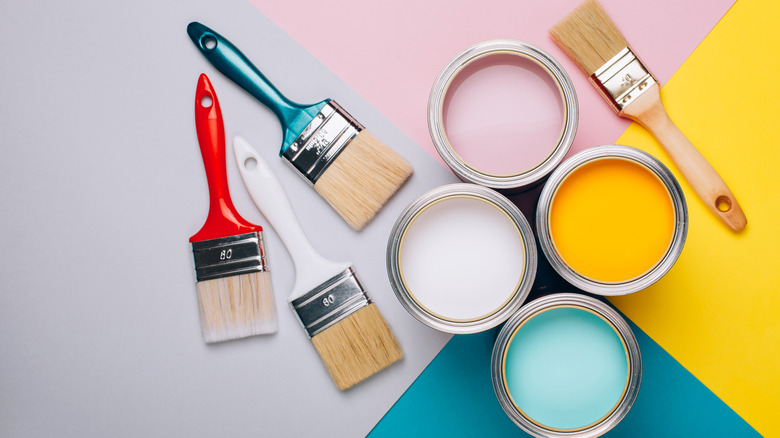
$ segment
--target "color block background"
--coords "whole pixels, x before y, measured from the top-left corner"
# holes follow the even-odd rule
[[[5,84],[0,106],[0,131],[3,135],[0,163],[0,352],[0,437],[152,437],[365,436],[449,340],[449,336],[417,324],[396,300],[387,281],[384,258],[388,232],[402,208],[421,192],[456,179],[247,1],[170,0],[34,2],[0,1],[0,49],[0,84]],[[311,243],[326,258],[350,261],[404,349],[405,359],[349,391],[341,392],[334,385],[287,301],[296,273],[285,248],[254,205],[242,182],[230,147],[227,152],[228,181],[235,208],[248,220],[263,226],[279,326],[278,333],[206,346],[201,334],[190,236],[202,226],[208,209],[208,192],[193,119],[194,88],[201,73],[208,74],[219,98],[229,143],[237,133],[253,144],[277,174]],[[330,95],[406,158],[424,178],[414,176],[361,233],[356,233],[277,155],[282,138],[277,119],[241,89],[217,72],[194,47],[185,29],[195,19],[227,34],[293,99],[317,101]]]
[[[368,436],[372,438],[447,436],[445,437],[519,437],[528,436],[505,415],[494,395],[490,374],[490,358],[497,329],[479,335],[456,335]],[[639,328],[630,324],[638,340],[643,359],[643,381],[638,397],[632,409],[617,427],[604,436],[613,437],[759,437],[757,432],[662,349]]]
[[[375,435],[521,436],[500,410],[490,388],[487,365],[494,332],[453,338],[407,391],[407,386],[447,341],[447,336],[422,326],[400,307],[385,281],[383,246],[394,216],[414,195],[455,178],[434,161],[424,116],[428,90],[439,69],[464,47],[489,38],[518,38],[545,48],[564,64],[577,88],[582,116],[574,149],[618,141],[640,146],[666,159],[648,135],[614,116],[575,67],[546,36],[546,29],[579,2],[575,0],[529,1],[333,2],[208,1],[40,2],[0,1],[2,48],[0,118],[4,136],[0,194],[4,207],[0,226],[0,436],[362,436],[373,428]],[[774,413],[778,406],[778,239],[777,153],[773,131],[777,119],[778,5],[766,0],[729,0],[661,0],[652,4],[604,0],[603,4],[662,83],[671,114],[731,184],[749,216],[748,230],[732,236],[689,195],[691,235],[679,264],[656,288],[614,302],[635,324],[644,354],[645,378],[636,407],[612,436],[731,436],[780,435]],[[273,231],[268,233],[281,333],[209,347],[199,337],[188,236],[203,222],[205,186],[192,123],[192,95],[197,75],[206,70],[218,89],[229,135],[240,133],[273,157],[278,144],[278,125],[272,115],[217,73],[194,50],[183,29],[190,20],[203,20],[230,35],[293,98],[334,96],[375,133],[412,160],[418,173],[363,235],[354,234],[278,160],[271,163],[297,200],[294,204],[311,239],[335,258],[352,260],[408,353],[404,360],[351,391],[336,392],[283,299],[292,282],[292,267]],[[248,219],[264,224],[232,167],[228,171],[235,204]],[[534,295],[567,288],[547,267],[540,266]],[[512,197],[530,215],[536,191]]]
[[[249,0],[423,148],[438,158],[429,136],[426,115],[427,100],[434,80],[447,63],[461,51],[478,42],[496,38],[518,39],[534,45],[550,53],[564,66],[576,88],[581,109],[579,126],[572,152],[592,145],[612,143],[626,128],[629,123],[615,116],[598,95],[592,91],[588,81],[547,35],[547,29],[577,6],[581,0],[519,1],[495,0],[447,0],[376,2],[341,0],[307,3],[305,7],[295,2]],[[657,0],[650,6],[631,1],[604,0],[600,3],[613,18],[632,46],[659,79],[665,83],[732,5],[735,0]]]
[[[780,287],[778,214],[780,179],[773,167],[780,162],[773,130],[777,123],[777,82],[763,76],[777,69],[779,5],[767,0],[740,0],[729,10],[732,2],[656,2],[652,8],[637,8],[635,3],[603,0],[603,4],[640,57],[665,85],[662,96],[672,117],[727,181],[745,210],[750,224],[742,234],[732,234],[712,216],[682,179],[690,210],[690,230],[685,250],[677,265],[665,278],[647,291],[611,301],[639,326],[648,371],[639,400],[633,412],[613,434],[656,436],[749,436],[755,433],[732,409],[765,436],[780,436],[780,423],[774,414],[780,403],[780,300],[775,292]],[[325,39],[315,31],[317,22],[328,19],[330,5],[313,6],[317,14],[302,14],[294,5],[253,0],[256,5],[434,156],[424,117],[429,87],[441,67],[459,51],[475,42],[497,37],[519,38],[548,50],[564,64],[575,84],[582,109],[579,130],[572,152],[595,144],[618,143],[640,147],[660,158],[681,178],[655,140],[639,127],[630,125],[614,116],[578,70],[550,41],[544,31],[579,2],[556,1],[532,8],[525,2],[482,2],[476,4],[433,2],[406,8],[396,3],[382,7],[345,0],[336,2],[339,13],[354,19],[353,25],[335,30]],[[471,338],[453,340],[374,431],[374,436],[391,436],[393,431],[424,437],[419,428],[404,426],[411,417],[426,418],[425,412],[437,418],[426,431],[464,435],[484,433],[486,424],[500,424],[490,390],[472,388],[467,397],[455,389],[468,379],[466,352],[473,348],[477,357],[488,358],[489,334]],[[527,207],[533,204],[531,194],[514,199]],[[350,41],[359,58],[340,49]],[[441,412],[430,405],[447,399]],[[496,437],[511,430],[496,428]],[[469,430],[469,416],[477,418]]]
[[[663,89],[662,96],[673,119],[721,173],[745,210],[749,225],[742,233],[734,234],[712,216],[686,183],[682,182],[688,201],[691,227],[685,249],[674,269],[661,281],[641,293],[611,300],[630,318],[694,375],[765,436],[780,436],[780,420],[776,414],[780,403],[780,272],[779,266],[780,244],[780,175],[776,167],[780,161],[780,150],[776,148],[780,86],[777,81],[762,79],[763,73],[780,69],[780,32],[776,24],[780,18],[780,4],[767,0],[739,0]],[[637,126],[632,126],[617,142],[639,146],[669,163],[666,157],[652,138]]]

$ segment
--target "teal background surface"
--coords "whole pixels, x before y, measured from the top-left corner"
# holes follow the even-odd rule
[[[404,437],[521,437],[528,436],[505,415],[494,394],[490,374],[490,361],[493,344],[499,329],[495,329],[479,334],[454,336],[440,353],[369,434],[369,438]],[[636,403],[622,422],[604,436],[609,437],[727,437],[731,438],[760,437],[757,432],[633,323],[628,321],[638,340],[643,360],[643,379]]]

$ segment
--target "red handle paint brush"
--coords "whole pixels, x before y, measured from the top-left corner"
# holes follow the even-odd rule
[[[209,212],[205,225],[189,239],[192,244],[195,262],[198,300],[204,342],[209,343],[277,332],[277,323],[274,299],[265,259],[262,228],[243,219],[236,210],[230,198],[227,179],[224,128],[220,107],[211,83],[205,74],[201,74],[198,82],[195,99],[195,117],[197,134],[208,182],[210,201]]]

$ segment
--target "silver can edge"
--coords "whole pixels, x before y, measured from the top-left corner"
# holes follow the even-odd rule
[[[565,160],[550,176],[541,192],[536,212],[536,224],[538,240],[544,255],[558,274],[575,287],[584,291],[604,296],[614,296],[630,294],[645,289],[659,280],[670,270],[681,254],[687,237],[688,223],[688,215],[685,197],[677,180],[666,166],[653,156],[641,150],[626,145],[602,145],[586,149]],[[650,271],[639,277],[625,282],[615,283],[599,282],[583,276],[572,269],[561,259],[553,245],[549,224],[549,212],[554,194],[562,181],[575,169],[587,162],[603,158],[622,158],[634,161],[648,168],[661,180],[671,196],[675,215],[675,228],[671,243],[664,256]]]
[[[576,438],[588,438],[600,436],[616,426],[627,414],[633,405],[640,389],[642,376],[642,361],[637,339],[627,322],[610,306],[594,298],[574,293],[556,293],[539,298],[523,306],[501,329],[495,342],[491,357],[491,378],[495,394],[502,408],[514,423],[530,435],[541,438],[559,437]],[[524,417],[516,408],[505,388],[504,374],[502,370],[504,353],[513,333],[521,323],[546,309],[563,306],[581,307],[593,311],[613,325],[623,339],[627,349],[629,365],[629,377],[623,397],[616,407],[608,416],[597,423],[585,429],[576,431],[557,431],[541,427]]]
[[[456,183],[437,187],[423,194],[409,204],[398,217],[390,233],[386,254],[386,265],[388,277],[394,293],[401,304],[411,315],[424,324],[439,331],[456,334],[465,334],[476,333],[490,329],[504,322],[522,306],[531,290],[536,274],[538,256],[533,232],[527,220],[519,208],[503,195],[489,188],[469,183]],[[440,318],[426,311],[413,299],[402,278],[398,261],[401,241],[406,230],[418,213],[437,200],[459,196],[475,197],[490,203],[502,210],[513,222],[522,237],[525,256],[525,263],[523,277],[515,291],[513,296],[505,306],[487,317],[474,321],[456,322]]]
[[[436,79],[430,93],[427,107],[429,133],[436,149],[444,161],[461,180],[500,190],[508,190],[519,189],[536,183],[549,174],[563,159],[573,143],[578,123],[579,112],[576,92],[570,78],[558,61],[542,50],[525,42],[509,39],[495,39],[479,43],[463,51],[445,66]],[[514,175],[495,175],[480,171],[470,166],[455,153],[450,144],[444,129],[442,116],[444,101],[450,85],[457,74],[473,61],[486,56],[501,53],[519,55],[532,60],[549,73],[556,82],[560,91],[564,108],[564,121],[563,130],[557,144],[550,155],[536,167]]]

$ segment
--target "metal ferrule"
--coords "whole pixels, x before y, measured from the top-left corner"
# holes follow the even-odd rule
[[[371,302],[351,267],[340,273],[298,299],[292,300],[290,304],[306,330],[310,338],[315,336],[361,308],[367,306]]]
[[[589,77],[592,82],[616,113],[620,113],[624,107],[632,102],[657,81],[649,71],[627,46]]]
[[[192,242],[197,281],[201,281],[267,270],[262,232],[253,232],[244,234],[196,242]]]
[[[348,143],[364,128],[334,101],[330,100],[282,155],[293,167],[313,185]]]

